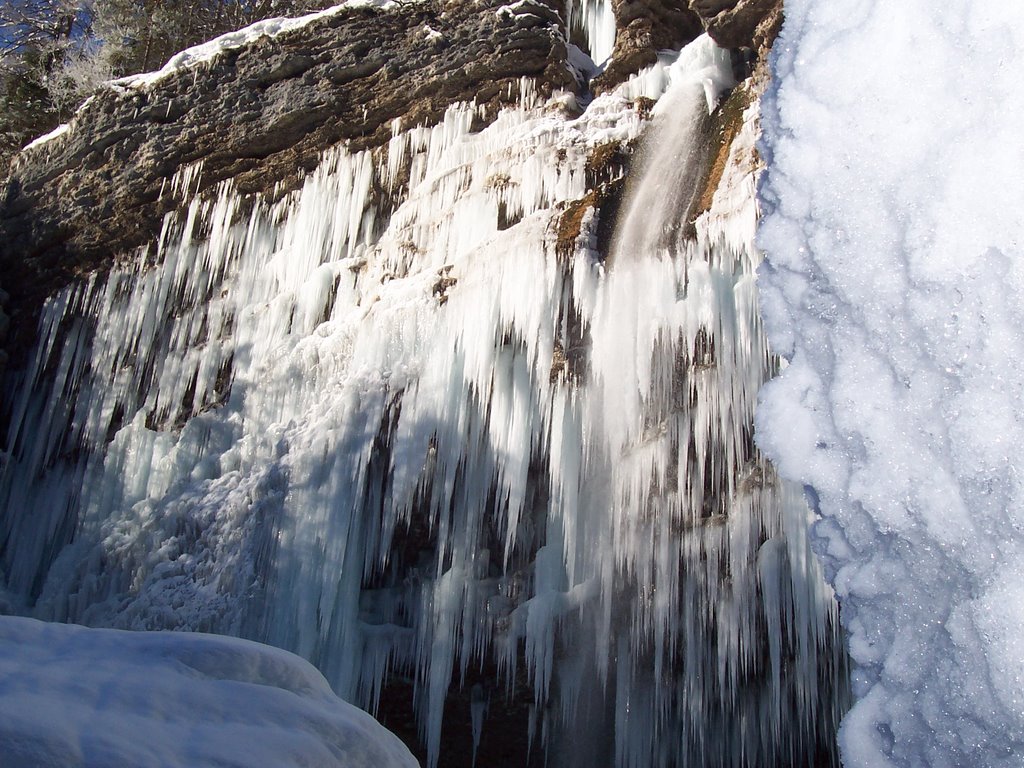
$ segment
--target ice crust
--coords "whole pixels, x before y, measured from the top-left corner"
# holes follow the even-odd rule
[[[598,218],[591,208],[567,254],[556,238],[566,208],[587,193],[587,160],[599,146],[638,138],[644,126],[632,100],[663,95],[639,185],[655,184],[665,164],[685,166],[709,109],[730,82],[729,55],[703,38],[570,118],[522,81],[523,104],[474,134],[475,105],[454,105],[437,127],[399,128],[383,154],[330,150],[300,190],[275,203],[243,203],[228,183],[209,196],[194,196],[200,166],[181,172],[165,189],[182,207],[166,218],[157,253],[140,253],[135,264],[69,288],[46,305],[34,364],[12,392],[10,454],[0,480],[0,537],[20,544],[3,552],[9,600],[42,618],[128,628],[200,630],[243,635],[292,650],[316,664],[340,696],[373,711],[392,670],[414,680],[419,721],[431,765],[439,758],[445,699],[473,666],[491,658],[503,674],[498,689],[473,692],[471,716],[475,742],[487,730],[487,700],[525,678],[534,698],[529,731],[555,764],[638,766],[783,763],[812,739],[823,711],[833,706],[835,607],[804,537],[809,512],[799,491],[780,483],[750,445],[755,394],[773,365],[759,322],[754,281],[756,110],[748,110],[713,204],[686,239],[677,206],[638,206],[625,229],[673,236],[625,238],[606,264],[595,250]]]
[[[761,305],[771,342],[790,362],[780,377],[763,388],[756,437],[784,475],[806,485],[820,518],[814,527],[816,545],[840,600],[854,668],[855,705],[841,728],[841,750],[847,768],[891,766],[1020,766],[1024,750],[1024,491],[1016,453],[1024,438],[1024,374],[1019,362],[1024,351],[1024,252],[1020,243],[1024,144],[1016,119],[1024,113],[1019,73],[1024,42],[1024,11],[1020,5],[986,1],[864,3],[787,0],[785,25],[773,52],[774,83],[764,101],[765,217],[758,238],[768,257],[759,274]]]
[[[140,633],[48,623],[26,618],[0,617],[0,752],[5,768],[37,768],[41,766],[79,766],[86,768],[153,765],[188,768],[203,765],[244,768],[277,768],[301,765],[344,768],[415,768],[418,764],[405,745],[363,711],[336,698],[321,674],[306,661],[284,651],[240,639],[181,633]]]

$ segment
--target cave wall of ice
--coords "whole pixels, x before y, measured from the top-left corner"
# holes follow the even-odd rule
[[[521,104],[474,133],[475,105],[455,104],[439,125],[396,130],[385,152],[328,151],[300,189],[273,203],[220,184],[213,194],[193,195],[202,165],[185,168],[166,191],[189,202],[166,218],[158,246],[108,274],[81,280],[47,301],[32,364],[9,377],[7,458],[0,479],[0,562],[11,607],[43,618],[113,627],[213,631],[259,639],[297,652],[319,666],[340,696],[374,711],[407,680],[428,764],[443,762],[445,704],[471,681],[472,750],[486,733],[489,700],[525,698],[532,751],[566,765],[792,765],[829,754],[843,674],[833,602],[804,540],[809,513],[800,492],[780,483],[751,443],[756,390],[775,367],[759,323],[754,281],[756,107],[747,108],[710,206],[698,217],[692,187],[707,164],[708,118],[732,83],[729,56],[704,37],[576,113],[569,95],[543,103],[524,79]],[[603,210],[589,195],[609,183],[626,189],[611,245],[600,240]],[[594,162],[608,148],[638,146],[630,171]],[[660,99],[648,132],[641,98]]]

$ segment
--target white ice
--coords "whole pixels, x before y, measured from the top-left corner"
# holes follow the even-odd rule
[[[5,768],[37,768],[41,766],[79,766],[86,768],[153,765],[188,768],[209,765],[243,768],[277,768],[301,765],[346,768],[416,768],[418,763],[405,746],[369,715],[336,697],[320,673],[305,661],[285,651],[239,639],[184,633],[142,633],[88,628],[0,616],[0,755]]]
[[[1024,489],[1019,452],[1024,435],[1024,247],[1021,242],[1024,94],[1024,6],[990,0],[935,3],[922,0],[875,3],[787,0],[785,25],[773,51],[774,84],[764,102],[764,153],[769,169],[761,197],[767,213],[758,238],[768,257],[759,275],[761,306],[772,344],[790,362],[780,377],[764,388],[757,423],[758,441],[785,475],[806,485],[820,518],[814,527],[815,544],[839,597],[853,662],[856,703],[842,727],[841,746],[847,768],[894,766],[1020,766],[1024,749]]]
[[[611,0],[568,0],[567,4],[569,25],[581,27],[587,40],[590,57],[598,67],[605,67],[610,60],[614,49],[616,33],[616,20]]]

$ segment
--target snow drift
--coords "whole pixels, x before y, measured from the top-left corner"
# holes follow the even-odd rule
[[[7,768],[69,765],[98,768],[105,766],[216,766],[244,768],[302,766],[350,768],[416,768],[417,762],[401,742],[366,713],[336,698],[324,678],[307,662],[285,651],[238,639],[186,633],[141,633],[87,628],[5,616],[0,619],[0,754]]]
[[[793,0],[786,5],[786,24],[773,52],[776,82],[764,100],[765,216],[758,241],[768,254],[759,276],[762,306],[771,344],[790,361],[780,377],[764,388],[757,423],[758,441],[785,475],[806,484],[821,519],[813,528],[818,548],[839,597],[853,661],[856,704],[842,728],[841,747],[846,766],[1019,766],[1024,742],[1024,494],[1017,452],[1024,439],[1024,253],[1021,238],[1024,91],[1019,76],[1024,39],[1024,9],[1000,2],[820,2]]]

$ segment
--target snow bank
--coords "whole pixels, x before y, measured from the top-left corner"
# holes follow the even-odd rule
[[[121,765],[279,767],[296,765],[354,768],[417,767],[417,763],[402,743],[370,716],[335,697],[323,677],[310,664],[287,652],[238,639],[182,633],[137,633],[45,623],[25,618],[1,617],[0,622],[0,755],[8,768],[48,765],[103,766]]]
[[[764,102],[764,154],[768,162],[760,243],[769,255],[759,277],[763,313],[773,347],[791,361],[780,377],[763,389],[757,438],[784,474],[808,485],[821,517],[813,532],[842,606],[853,661],[856,704],[846,719],[840,738],[846,766],[1020,765],[1024,742],[1024,488],[1016,454],[1024,439],[1024,249],[1021,244],[1024,91],[1019,76],[1024,48],[1024,6],[998,2],[909,0],[875,3],[787,0],[786,23],[773,55],[776,83]]]

